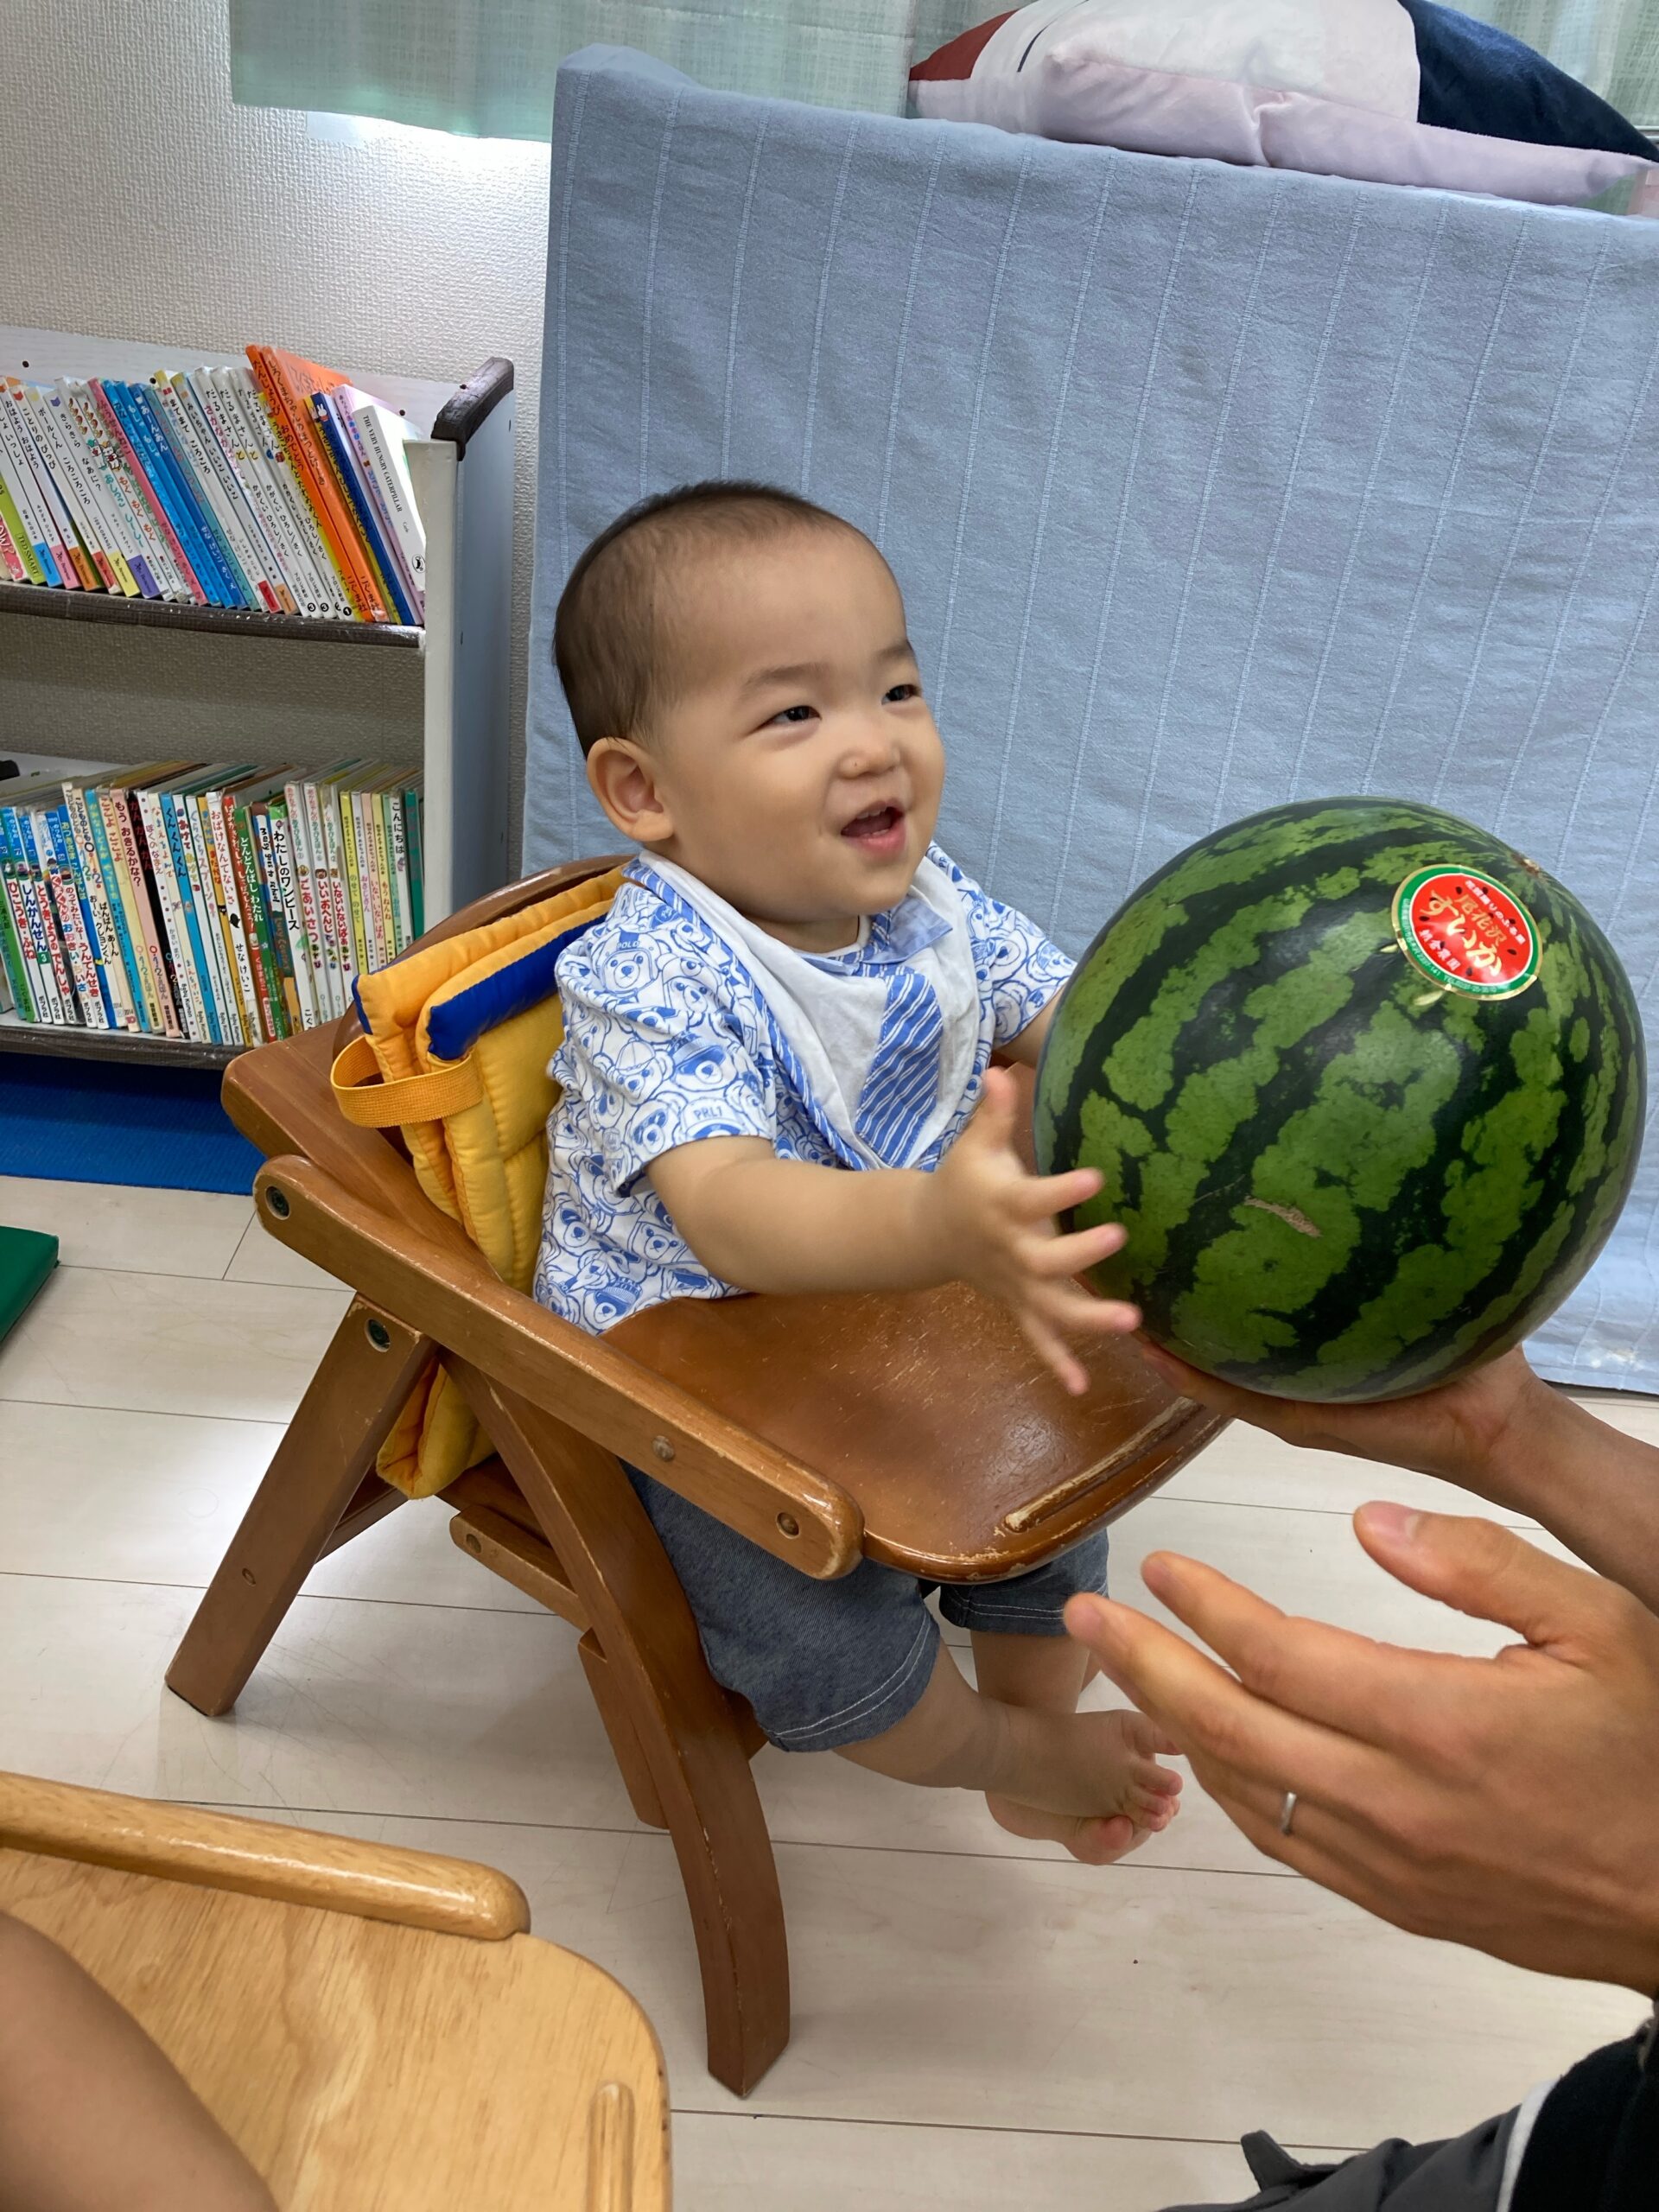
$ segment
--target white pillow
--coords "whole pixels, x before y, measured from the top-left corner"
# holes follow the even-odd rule
[[[1399,0],[1039,0],[966,31],[912,71],[912,100],[917,114],[1153,154],[1199,156],[1559,204],[1582,204],[1623,186],[1630,212],[1659,213],[1659,166],[1633,156],[1501,139],[1417,122],[1420,82],[1414,25]]]

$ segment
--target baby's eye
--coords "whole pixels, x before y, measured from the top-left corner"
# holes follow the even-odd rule
[[[817,710],[806,704],[798,704],[782,710],[771,719],[775,722],[791,724],[798,724],[814,718]]]
[[[901,703],[920,696],[920,686],[913,683],[902,683],[891,687],[884,696],[883,703]]]

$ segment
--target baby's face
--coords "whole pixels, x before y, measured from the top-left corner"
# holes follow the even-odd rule
[[[894,906],[906,893],[935,830],[943,779],[943,751],[907,637],[902,598],[883,560],[854,531],[805,527],[755,546],[725,550],[708,560],[671,617],[690,664],[648,752],[667,834],[635,830],[760,925],[807,950],[832,950],[852,942],[861,918]]]

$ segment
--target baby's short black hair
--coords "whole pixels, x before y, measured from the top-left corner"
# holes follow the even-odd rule
[[[713,480],[680,486],[642,500],[621,514],[588,545],[570,573],[556,609],[554,634],[556,664],[584,754],[603,736],[640,738],[671,694],[666,662],[664,582],[687,556],[715,546],[758,542],[801,527],[855,530],[841,518],[786,489],[748,480]]]

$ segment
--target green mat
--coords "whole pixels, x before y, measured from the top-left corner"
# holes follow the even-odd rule
[[[58,1262],[59,1241],[56,1236],[33,1230],[0,1226],[0,1340],[15,1325]]]

